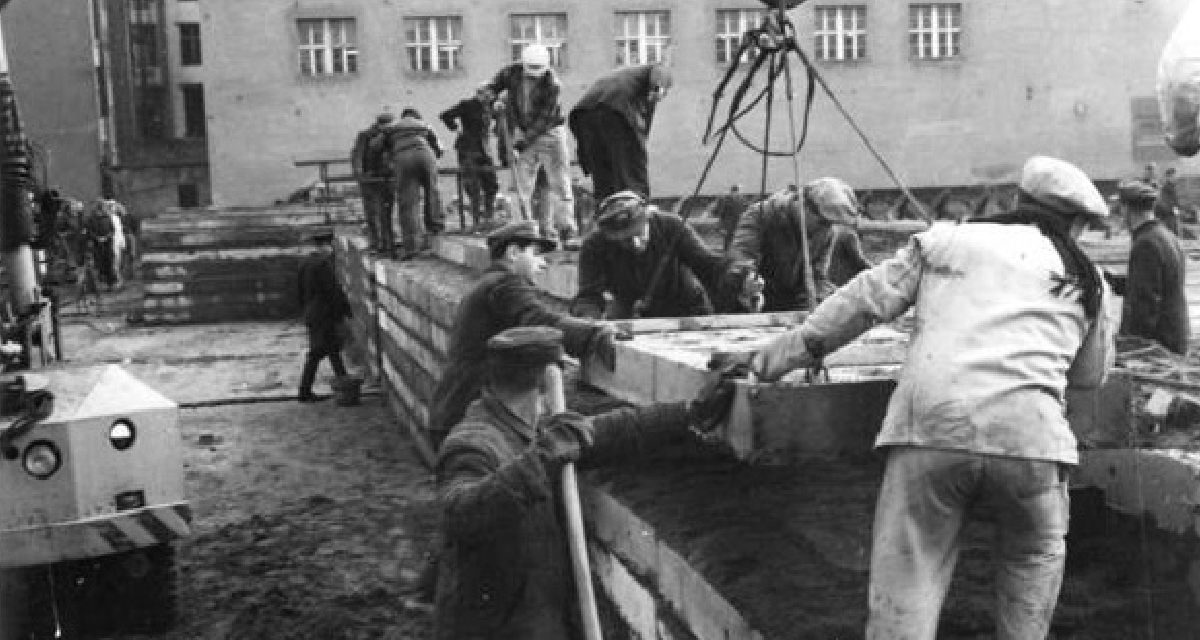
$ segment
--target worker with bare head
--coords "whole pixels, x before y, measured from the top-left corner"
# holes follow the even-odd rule
[[[495,198],[499,189],[495,166],[489,151],[490,145],[489,140],[493,124],[492,103],[487,89],[481,85],[476,91],[474,96],[460,101],[441,113],[439,117],[449,130],[458,132],[455,145],[463,186],[470,201],[470,208],[475,230],[494,229]]]
[[[693,229],[678,216],[660,211],[635,192],[623,191],[612,195],[599,204],[595,230],[585,239],[580,253],[577,294],[572,306],[573,314],[584,317],[623,319],[635,317],[680,317],[710,315],[714,312],[712,296],[747,299],[761,293],[761,282],[744,266],[708,248]],[[612,296],[612,309],[607,309],[606,296]]]
[[[527,215],[533,211],[530,200],[540,168],[544,169],[548,180],[548,205],[539,223],[542,236],[563,243],[566,249],[578,249],[578,230],[574,219],[573,200],[570,179],[570,162],[566,130],[560,102],[561,85],[551,65],[551,57],[547,48],[536,43],[525,47],[518,62],[503,67],[485,87],[489,95],[500,98],[497,105],[503,115],[498,125],[503,127],[512,150],[517,156],[514,166],[514,179],[518,181],[518,194]]]
[[[518,327],[497,334],[486,343],[487,386],[443,444],[436,469],[442,512],[443,555],[438,582],[434,639],[439,640],[582,640],[565,525],[558,519],[564,500],[577,500],[577,496],[563,496],[560,480],[565,463],[593,463],[603,458],[620,459],[689,437],[689,426],[704,432],[723,419],[733,399],[733,387],[725,381],[711,385],[695,400],[623,408],[589,418],[563,409],[560,364],[564,354],[561,331],[548,327]]]
[[[1083,171],[1061,160],[1035,156],[1024,165],[1017,208],[1013,212],[965,225],[937,225],[917,235],[893,257],[856,277],[820,305],[801,326],[767,342],[754,354],[753,367],[765,381],[776,380],[792,369],[809,368],[877,323],[891,321],[912,308],[916,329],[876,445],[888,456],[873,529],[867,639],[932,640],[960,548],[960,536],[967,513],[986,508],[995,524],[995,625],[998,640],[1046,638],[1063,576],[1069,513],[1068,472],[1078,461],[1077,443],[1065,416],[1065,389],[1101,385],[1112,360],[1116,320],[1106,311],[1109,292],[1100,273],[1075,242],[1089,222],[1109,213],[1104,200]]]
[[[765,311],[789,311],[809,308],[805,273],[811,270],[817,301],[825,298],[836,288],[872,265],[865,257],[855,228],[858,218],[858,201],[853,191],[842,179],[822,178],[806,183],[800,195],[790,188],[782,190],[749,208],[742,214],[735,231],[729,255],[739,261],[751,264],[764,279]]]

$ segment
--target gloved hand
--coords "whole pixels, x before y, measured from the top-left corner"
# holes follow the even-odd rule
[[[702,433],[707,434],[711,432],[724,421],[733,403],[735,392],[735,387],[732,381],[732,376],[722,374],[715,381],[711,382],[703,388],[697,398],[688,403],[687,410],[689,424]]]
[[[591,420],[575,412],[566,412],[551,416],[540,423],[540,432],[536,441],[537,450],[544,463],[560,465],[578,460],[584,451],[593,444],[594,438]]]
[[[801,329],[795,329],[778,335],[760,346],[750,361],[751,369],[763,382],[775,382],[791,371],[800,368],[811,368],[820,362],[820,358],[809,351]]]
[[[512,146],[514,151],[518,153],[522,153],[529,147],[529,143],[524,138],[514,141]]]

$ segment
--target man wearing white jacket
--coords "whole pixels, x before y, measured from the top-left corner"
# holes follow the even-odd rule
[[[965,515],[977,504],[992,511],[995,520],[996,637],[1002,640],[1046,638],[1063,577],[1069,510],[1067,471],[1078,462],[1076,442],[1065,417],[1066,387],[1093,387],[1102,383],[1113,356],[1117,319],[1106,303],[1110,295],[1103,278],[1075,241],[1091,219],[1108,215],[1105,201],[1081,170],[1061,160],[1034,156],[1024,165],[1017,208],[1011,213],[962,225],[939,224],[917,235],[892,258],[860,274],[820,305],[803,325],[766,343],[755,355],[753,367],[764,380],[776,380],[791,369],[810,367],[878,322],[887,322],[914,308],[914,327],[906,363],[875,446],[886,450],[887,462],[874,522],[867,639],[932,640],[957,557]]]

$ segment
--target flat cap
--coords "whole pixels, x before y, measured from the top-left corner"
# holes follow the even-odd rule
[[[536,223],[531,220],[522,220],[520,221],[512,222],[494,231],[487,236],[486,242],[492,257],[498,257],[503,254],[508,245],[515,242],[526,244],[536,244],[544,251],[553,251],[557,244],[554,240],[540,236]]]
[[[613,194],[604,199],[597,208],[596,224],[608,237],[617,238],[633,235],[639,228],[641,223],[648,219],[647,204],[644,198],[636,192],[625,190]]]
[[[1068,215],[1089,215],[1097,217],[1106,217],[1110,213],[1104,199],[1091,180],[1082,170],[1065,161],[1045,156],[1033,156],[1024,165],[1019,185],[1019,189],[1031,198],[1057,212]]]
[[[559,362],[565,357],[562,344],[563,332],[559,329],[547,326],[522,326],[508,329],[499,333],[486,342],[488,366],[497,367],[531,367],[542,366]]]
[[[1132,205],[1150,206],[1156,201],[1159,195],[1159,189],[1153,185],[1142,180],[1134,179],[1129,179],[1121,182],[1118,187],[1118,196],[1120,201]]]
[[[384,112],[377,115],[376,119],[376,123],[381,125],[386,124],[392,123],[396,117],[392,113]]]
[[[330,232],[324,232],[315,234],[309,237],[310,242],[320,245],[323,244],[331,244],[334,238],[334,234],[331,230]]]
[[[838,178],[827,177],[814,180],[806,184],[803,189],[804,197],[815,206],[815,214],[830,222],[851,225],[855,223],[858,215],[858,202],[855,194],[848,184]]]

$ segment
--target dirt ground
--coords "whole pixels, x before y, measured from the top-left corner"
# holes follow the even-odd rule
[[[364,397],[361,407],[341,407],[330,401],[309,405],[286,400],[182,409],[181,418],[188,496],[195,511],[194,535],[178,544],[177,559],[181,617],[174,631],[160,636],[111,635],[105,638],[181,640],[326,639],[424,639],[430,634],[428,616],[402,608],[400,592],[414,577],[434,522],[431,479],[405,442],[376,394]],[[305,343],[304,327],[274,322],[168,328],[136,328],[115,319],[74,320],[64,331],[68,356],[73,361],[122,363],[129,371],[181,404],[231,400],[270,399],[295,394]],[[327,392],[327,365],[322,365],[316,392]]]

